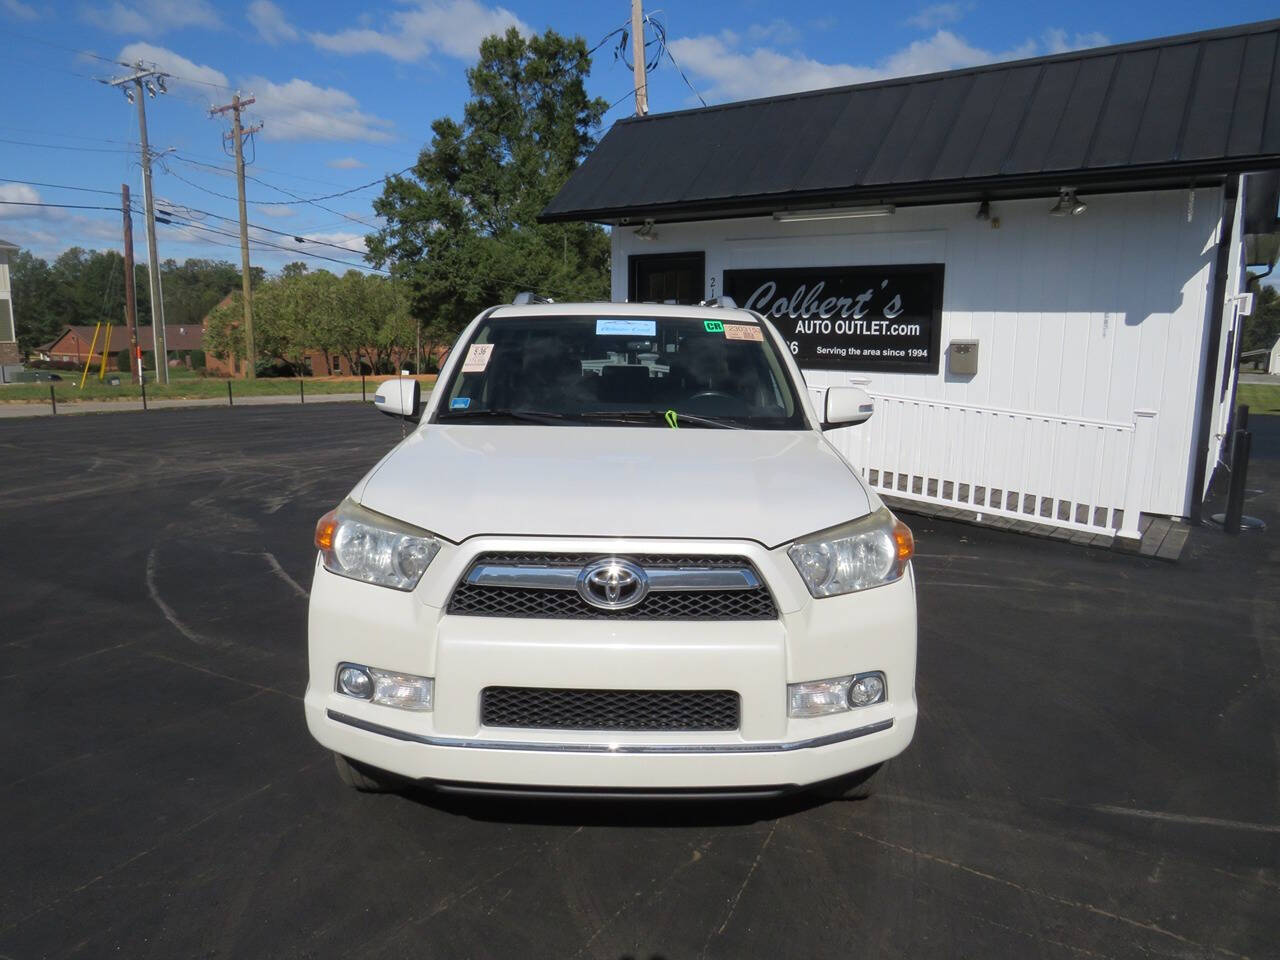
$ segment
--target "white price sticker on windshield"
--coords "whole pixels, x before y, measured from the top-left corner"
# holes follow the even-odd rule
[[[482,373],[486,368],[494,349],[494,344],[471,344],[462,366],[462,373]]]
[[[758,325],[750,324],[724,323],[724,337],[729,340],[752,341],[763,342],[764,338],[763,331]]]

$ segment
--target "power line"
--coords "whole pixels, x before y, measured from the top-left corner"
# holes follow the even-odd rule
[[[0,182],[6,182],[57,189],[104,194],[109,195],[114,197],[118,195],[118,191],[106,190],[84,187],[42,182],[0,177]]]
[[[413,169],[414,165],[410,165],[394,173],[385,175],[369,182],[334,193],[309,197],[300,197],[292,194],[288,191],[254,177],[249,177],[262,185],[296,197],[291,201],[253,201],[258,205],[289,205],[295,202],[305,202],[310,203],[318,201],[339,198],[383,183],[392,177],[401,175]],[[229,169],[215,164],[206,163],[182,156],[181,153],[173,153],[174,158],[189,163],[214,169],[228,173],[233,173]]]
[[[4,143],[41,148],[57,149],[84,152],[117,153],[133,153],[131,149],[91,147],[86,147],[61,144],[49,144],[3,138],[0,138],[0,143]]]
[[[260,246],[316,259],[324,260],[355,268],[362,269],[389,275],[389,271],[371,266],[367,264],[338,259],[278,244],[260,238],[250,241]],[[194,222],[186,222],[170,219],[169,225],[199,230],[239,240],[239,234],[225,231]]]
[[[257,230],[289,238],[301,243],[316,244],[326,246],[349,253],[359,253],[339,244],[303,236],[298,233],[278,230],[249,222],[248,226]],[[171,205],[159,200],[158,205],[161,216],[172,216],[165,207],[179,206],[186,210],[226,222],[239,223],[238,219],[221,215],[184,204],[178,205]],[[188,219],[197,219],[192,216]]]
[[[0,204],[31,207],[46,208],[78,209],[93,210],[109,210],[120,214],[123,209],[119,206],[98,206],[39,202],[0,200]]]

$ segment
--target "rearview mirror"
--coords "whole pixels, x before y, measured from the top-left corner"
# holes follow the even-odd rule
[[[872,397],[861,387],[835,386],[827,389],[826,394],[824,421],[822,425],[823,429],[860,424],[870,419],[874,411],[874,403]]]
[[[378,387],[373,402],[376,408],[387,415],[399,417],[414,423],[419,422],[421,394],[420,382],[415,379],[399,377],[387,380]]]

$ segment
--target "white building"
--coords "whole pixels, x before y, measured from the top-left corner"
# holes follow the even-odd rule
[[[20,359],[16,339],[16,324],[12,301],[9,259],[19,248],[15,245],[0,239],[0,367],[17,364]]]
[[[878,400],[869,424],[835,433],[848,456],[875,487],[896,496],[1083,530],[1136,535],[1138,512],[1197,518],[1230,424],[1244,289],[1246,235],[1276,232],[1277,176],[1242,176],[1280,167],[1280,21],[1004,64],[626,120],[615,125],[543,213],[545,220],[591,220],[612,225],[614,299],[692,301],[727,294],[771,318],[798,357],[812,392],[847,382],[866,386]]]

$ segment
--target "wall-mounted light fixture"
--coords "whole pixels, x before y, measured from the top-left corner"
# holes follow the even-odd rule
[[[776,222],[795,222],[829,220],[851,219],[890,216],[895,214],[895,205],[876,205],[869,206],[837,208],[821,210],[778,211],[772,215]]]
[[[634,235],[639,239],[648,240],[652,240],[656,239],[658,235],[654,227],[654,220],[650,219],[646,219],[643,225],[634,231]]]
[[[980,204],[975,217],[977,220],[985,222],[991,220],[990,207],[989,201],[983,200]]]
[[[1049,212],[1050,216],[1064,217],[1070,215],[1081,215],[1087,210],[1087,204],[1077,197],[1075,187],[1062,187],[1056,202]]]

